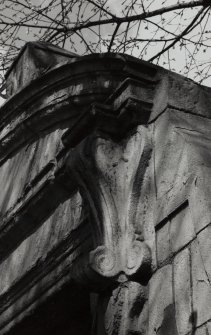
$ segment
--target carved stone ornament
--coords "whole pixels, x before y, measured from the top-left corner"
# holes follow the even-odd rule
[[[147,165],[146,160],[150,158],[151,152],[150,140],[147,135],[143,136],[144,126],[141,131],[134,124],[141,123],[137,113],[143,112],[143,102],[141,110],[141,102],[138,103],[139,108],[135,108],[137,104],[131,103],[131,99],[127,99],[126,107],[119,109],[116,116],[111,105],[93,106],[90,112],[84,115],[84,119],[92,120],[92,122],[83,122],[83,116],[76,125],[76,130],[72,129],[63,139],[65,144],[69,141],[72,147],[67,164],[69,172],[75,179],[79,186],[80,192],[90,210],[90,220],[93,232],[94,250],[89,253],[88,269],[104,278],[122,282],[132,279],[144,282],[150,274],[151,258],[151,252],[141,233],[137,233],[136,213],[140,202],[140,193],[141,185]],[[88,135],[82,141],[77,137],[79,133]],[[127,120],[127,112],[132,116],[131,109],[134,113],[134,118],[130,117],[131,123]],[[83,128],[85,124],[92,124],[91,129]],[[91,273],[86,273],[87,278],[93,277]],[[146,111],[141,116],[146,120]],[[87,271],[87,267],[85,267],[79,271]],[[141,222],[137,224],[141,228]],[[138,119],[138,123],[133,121]]]
[[[142,234],[137,234],[135,230],[135,221],[137,206],[141,205],[139,202],[139,192],[138,188],[141,184],[139,173],[141,159],[144,154],[145,143],[143,143],[141,134],[138,132],[117,144],[110,139],[94,135],[79,145],[77,149],[73,149],[68,162],[68,167],[78,182],[81,194],[90,207],[94,244],[96,247],[89,255],[89,267],[103,277],[112,278],[120,282],[126,281],[130,278],[144,276],[143,272],[149,271],[151,260],[151,253],[149,248],[143,240]]]

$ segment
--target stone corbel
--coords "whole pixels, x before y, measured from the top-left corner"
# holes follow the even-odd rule
[[[144,91],[141,85],[134,80],[128,79],[114,96],[113,101],[108,99],[108,104],[102,105],[94,104],[88,112],[80,117],[73,128],[67,132],[63,138],[64,145],[72,147],[67,163],[68,170],[78,183],[80,192],[90,210],[90,220],[93,234],[94,248],[88,255],[88,264],[80,269],[81,276],[96,281],[95,273],[100,278],[121,282],[129,280],[136,280],[144,283],[149,279],[151,268],[151,252],[141,233],[136,231],[135,227],[136,213],[137,209],[140,205],[140,191],[143,178],[151,153],[151,147],[146,126],[143,134],[136,129],[138,124],[146,124],[152,107],[152,102],[148,99],[142,100],[139,93]],[[135,97],[131,92],[137,91]]]

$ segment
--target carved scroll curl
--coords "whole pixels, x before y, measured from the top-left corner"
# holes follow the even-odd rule
[[[141,206],[140,199],[141,177],[142,179],[147,165],[147,161],[150,157],[150,148],[139,132],[136,133],[117,143],[108,138],[104,138],[100,135],[92,135],[85,141],[80,143],[77,148],[73,149],[69,157],[68,166],[70,173],[74,175],[78,183],[81,194],[87,203],[90,209],[90,219],[93,232],[94,244],[94,250],[89,253],[89,267],[93,271],[104,278],[111,279],[120,282],[124,282],[131,278],[137,278],[141,280],[142,275],[146,278],[146,271],[150,270],[151,258],[151,252],[149,247],[141,235],[135,231],[136,221],[136,209]]]

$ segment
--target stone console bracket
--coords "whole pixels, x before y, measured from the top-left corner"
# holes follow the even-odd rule
[[[86,285],[92,286],[96,289],[102,289],[102,280],[106,286],[111,282],[124,282],[128,280],[136,280],[145,284],[149,279],[151,271],[151,251],[146,242],[135,232],[136,220],[136,212],[138,208],[133,205],[140,203],[139,195],[140,190],[136,191],[140,166],[144,174],[147,167],[147,159],[150,159],[150,144],[144,142],[140,134],[136,134],[130,131],[139,125],[144,125],[148,122],[153,105],[153,100],[155,88],[155,83],[127,78],[104,103],[93,103],[87,111],[80,115],[72,127],[63,135],[62,140],[66,149],[72,148],[66,163],[70,176],[77,182],[82,197],[90,208],[90,217],[94,246],[94,250],[90,252],[83,264],[76,265],[75,272],[75,279]]]

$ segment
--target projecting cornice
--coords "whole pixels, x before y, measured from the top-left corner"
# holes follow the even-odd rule
[[[25,86],[22,84],[16,94],[12,95],[0,109],[0,164],[26,145],[35,141],[42,136],[57,128],[71,128],[75,123],[78,117],[89,112],[91,103],[103,103],[109,105],[109,99],[113,99],[113,95],[119,95],[119,99],[123,98],[120,93],[120,89],[125,94],[124,87],[128,80],[138,80],[142,85],[142,97],[141,102],[149,111],[148,99],[151,92],[150,101],[153,105],[151,109],[151,115],[147,115],[146,122],[150,122],[163,112],[168,106],[188,112],[211,118],[210,103],[210,89],[199,85],[190,80],[151,64],[126,55],[118,54],[95,54],[78,58],[72,55],[64,62],[46,70],[43,75],[29,82]],[[131,91],[131,96],[136,99],[137,94]],[[127,119],[132,119],[130,111]],[[118,109],[114,105],[114,110]]]
[[[82,57],[72,58],[65,64],[56,66],[45,74],[30,83],[8,99],[6,103],[1,107],[0,112],[1,127],[0,134],[0,162],[2,163],[14,153],[22,147],[34,141],[44,134],[49,132],[58,127],[68,128],[76,121],[77,117],[86,111],[92,102],[104,102],[117,88],[126,78],[138,78],[146,83],[146,85],[156,81],[156,75],[157,71],[155,67],[144,62],[138,61],[134,58],[121,55],[108,55],[94,55]]]

